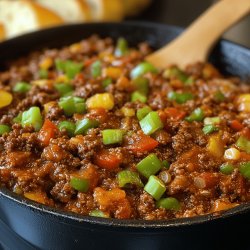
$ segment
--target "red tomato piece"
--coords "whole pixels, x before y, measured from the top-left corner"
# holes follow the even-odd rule
[[[139,140],[135,142],[132,146],[132,151],[136,153],[141,153],[145,152],[150,151],[157,147],[159,143],[155,140],[149,136],[145,135],[141,135]]]
[[[41,142],[44,146],[48,146],[51,138],[54,138],[56,133],[58,132],[58,129],[56,125],[50,121],[51,120],[46,119],[39,133],[38,137]]]
[[[106,150],[104,149],[97,153],[97,154],[94,160],[95,164],[102,168],[110,170],[118,168],[122,160],[119,156],[114,153],[116,152],[112,152],[108,150]]]

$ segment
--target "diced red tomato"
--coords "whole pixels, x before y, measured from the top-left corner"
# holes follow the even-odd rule
[[[91,109],[89,114],[89,118],[95,119],[96,120],[100,122],[101,123],[105,122],[106,121],[108,117],[108,113],[107,113],[106,109],[102,108],[94,108],[96,109]]]
[[[250,161],[250,154],[249,154],[245,152],[240,152],[240,158],[241,160],[245,160]]]
[[[39,133],[38,137],[41,142],[44,146],[48,146],[51,138],[54,138],[58,130],[58,129],[55,124],[50,121],[51,120],[46,119]]]
[[[88,67],[89,66],[95,61],[96,61],[96,57],[91,57],[93,58],[87,59],[84,63],[84,67]]]
[[[236,131],[239,131],[243,129],[244,127],[242,123],[241,123],[237,120],[232,120],[230,124],[231,128]]]
[[[247,128],[245,128],[241,131],[241,135],[243,136],[249,140],[250,140],[250,129],[246,127]]]
[[[85,79],[84,74],[82,73],[80,73],[76,75],[75,79],[79,81],[84,81]]]
[[[155,140],[149,136],[145,135],[140,135],[140,139],[133,144],[132,147],[131,146],[133,152],[137,153],[141,153],[145,152],[150,151],[157,147],[159,143]]]
[[[170,118],[177,120],[180,120],[185,117],[186,113],[185,112],[180,110],[176,108],[170,107],[169,107],[164,110],[166,114],[167,117]]]
[[[112,152],[109,150],[104,149],[97,153],[95,158],[94,160],[95,164],[102,168],[106,169],[111,170],[118,168],[122,161],[122,159],[114,152]]]

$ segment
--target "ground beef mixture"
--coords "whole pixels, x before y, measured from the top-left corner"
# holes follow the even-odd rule
[[[115,42],[109,38],[101,39],[95,35],[82,41],[60,49],[48,49],[35,53],[11,63],[7,70],[0,73],[0,185],[34,201],[66,211],[74,212],[79,214],[124,219],[142,219],[149,220],[188,217],[216,212],[237,206],[250,200],[250,87],[235,78],[225,78],[212,65],[197,63],[182,70],[173,65],[161,71],[143,59],[151,50],[146,43],[139,44],[137,48],[129,48],[126,41],[121,38]]]

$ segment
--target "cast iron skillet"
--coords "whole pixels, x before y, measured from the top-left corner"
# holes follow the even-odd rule
[[[5,224],[22,238],[37,249],[98,249],[127,249],[131,250],[172,249],[198,249],[202,250],[209,249],[236,249],[245,250],[250,249],[248,242],[248,230],[244,227],[250,223],[250,204],[242,205],[218,215],[208,215],[190,218],[177,219],[165,221],[151,221],[123,220],[96,218],[87,216],[81,216],[71,213],[62,212],[33,202],[16,195],[6,189],[0,189],[0,218]],[[36,49],[47,47],[58,47],[78,41],[93,34],[98,34],[103,37],[108,36],[115,38],[122,36],[126,38],[131,46],[146,40],[155,48],[158,48],[170,41],[180,33],[181,29],[176,27],[150,23],[129,22],[118,24],[107,23],[103,24],[84,24],[64,26],[36,32],[7,41],[0,44],[0,64],[7,60],[18,57]],[[210,59],[223,73],[240,76],[246,79],[250,77],[250,50],[226,41],[221,41],[214,50]]]

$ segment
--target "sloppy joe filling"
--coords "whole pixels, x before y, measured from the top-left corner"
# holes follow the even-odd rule
[[[115,41],[110,38],[103,39],[94,36],[60,49],[45,49],[11,63],[6,70],[0,73],[0,185],[18,194],[36,202],[62,210],[80,214],[107,218],[155,220],[197,216],[217,212],[235,207],[250,200],[250,87],[235,77],[226,77],[210,64],[195,63],[182,70],[174,64],[163,70],[159,70],[143,59],[152,51],[147,43],[142,43],[131,49],[123,37]]]

